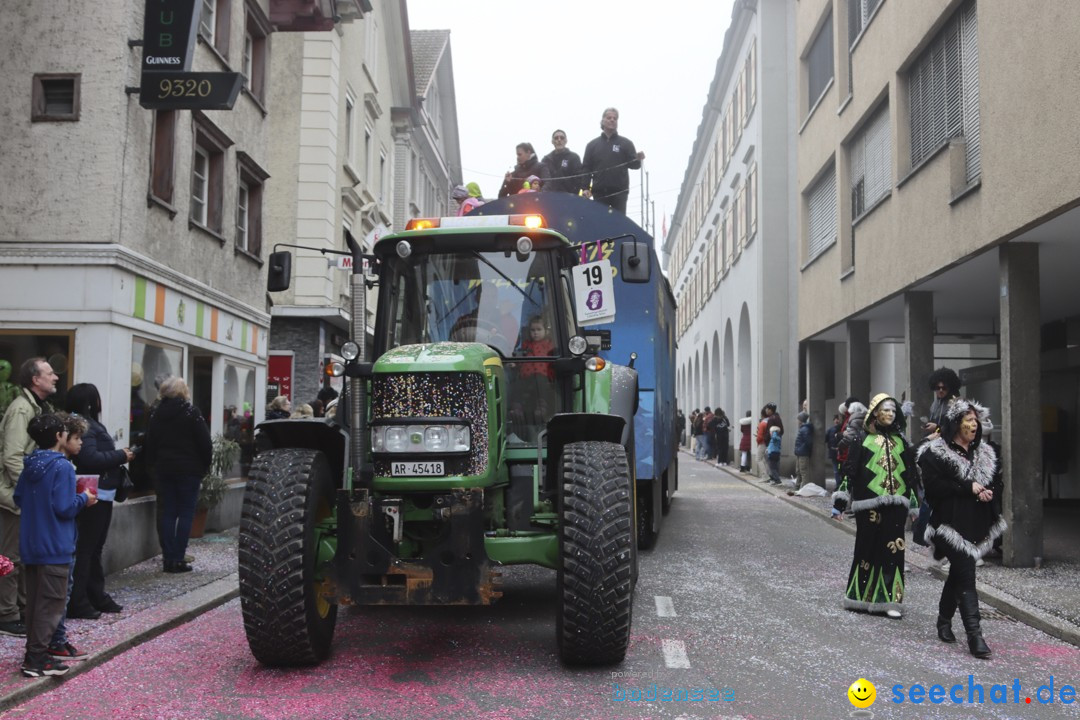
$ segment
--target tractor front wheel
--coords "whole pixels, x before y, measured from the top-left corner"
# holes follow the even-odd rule
[[[245,631],[251,651],[259,662],[274,666],[307,665],[315,664],[328,657],[336,622],[337,607],[322,594],[322,571],[318,564],[319,525],[332,515],[334,496],[330,467],[324,454],[317,450],[285,448],[268,450],[258,455],[251,468],[244,498],[239,537],[239,578],[241,605]]]
[[[624,660],[629,640],[632,610],[634,537],[633,528],[631,475],[625,449],[617,443],[589,441],[565,445],[560,466],[561,522],[559,547],[557,635],[560,657],[564,663],[576,665],[610,665]]]

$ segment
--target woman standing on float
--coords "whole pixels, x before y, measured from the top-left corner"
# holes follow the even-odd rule
[[[844,468],[844,483],[834,496],[839,510],[843,512],[850,501],[850,511],[855,513],[857,528],[853,558],[843,604],[846,609],[881,614],[899,620],[904,593],[905,525],[908,515],[918,509],[915,489],[918,479],[914,456],[904,436],[905,416],[894,398],[882,393],[873,397],[858,433],[850,444]]]
[[[933,511],[924,537],[934,547],[934,558],[947,557],[950,562],[949,573],[940,597],[937,624],[938,637],[945,643],[957,642],[951,627],[952,618],[958,607],[967,636],[970,654],[979,658],[988,658],[991,653],[982,636],[978,596],[975,585],[976,561],[988,552],[1007,526],[1000,516],[1000,503],[994,502],[1003,490],[1002,472],[998,454],[992,444],[983,437],[984,426],[990,427],[988,410],[975,402],[958,397],[948,405],[938,438],[919,447],[918,462],[928,501]]]

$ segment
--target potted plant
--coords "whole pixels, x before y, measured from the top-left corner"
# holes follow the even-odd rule
[[[213,439],[213,447],[211,465],[208,473],[201,481],[195,516],[192,526],[191,537],[201,537],[205,529],[205,523],[208,512],[222,502],[228,489],[228,484],[225,476],[239,459],[241,448],[237,442],[218,434]]]

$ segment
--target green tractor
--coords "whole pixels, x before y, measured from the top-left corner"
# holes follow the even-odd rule
[[[368,256],[348,237],[352,261],[352,335],[334,372],[350,378],[333,420],[274,420],[259,425],[260,450],[250,470],[239,531],[240,594],[245,630],[252,653],[263,664],[282,666],[318,663],[329,655],[339,605],[487,605],[500,598],[498,566],[530,563],[557,570],[556,638],[561,660],[570,665],[607,665],[623,660],[629,640],[636,569],[633,422],[638,396],[637,372],[597,356],[598,338],[585,338],[577,325],[583,314],[594,324],[613,311],[608,260],[582,265],[579,250],[533,215],[411,221],[409,230],[380,239]],[[363,358],[365,263],[377,272],[378,296],[372,363]],[[270,256],[270,291],[288,288],[291,255],[283,251]]]

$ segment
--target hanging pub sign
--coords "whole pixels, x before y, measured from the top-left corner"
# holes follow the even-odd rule
[[[142,71],[190,71],[193,57],[202,0],[146,0],[143,40],[143,54]]]
[[[143,71],[140,91],[140,105],[148,109],[176,109],[231,110],[241,89],[243,79],[240,73],[210,72],[147,72]]]
[[[231,110],[244,82],[241,73],[204,72],[190,72],[192,64],[202,5],[201,0],[146,0],[139,102],[143,108],[158,110],[188,109],[209,110]]]

